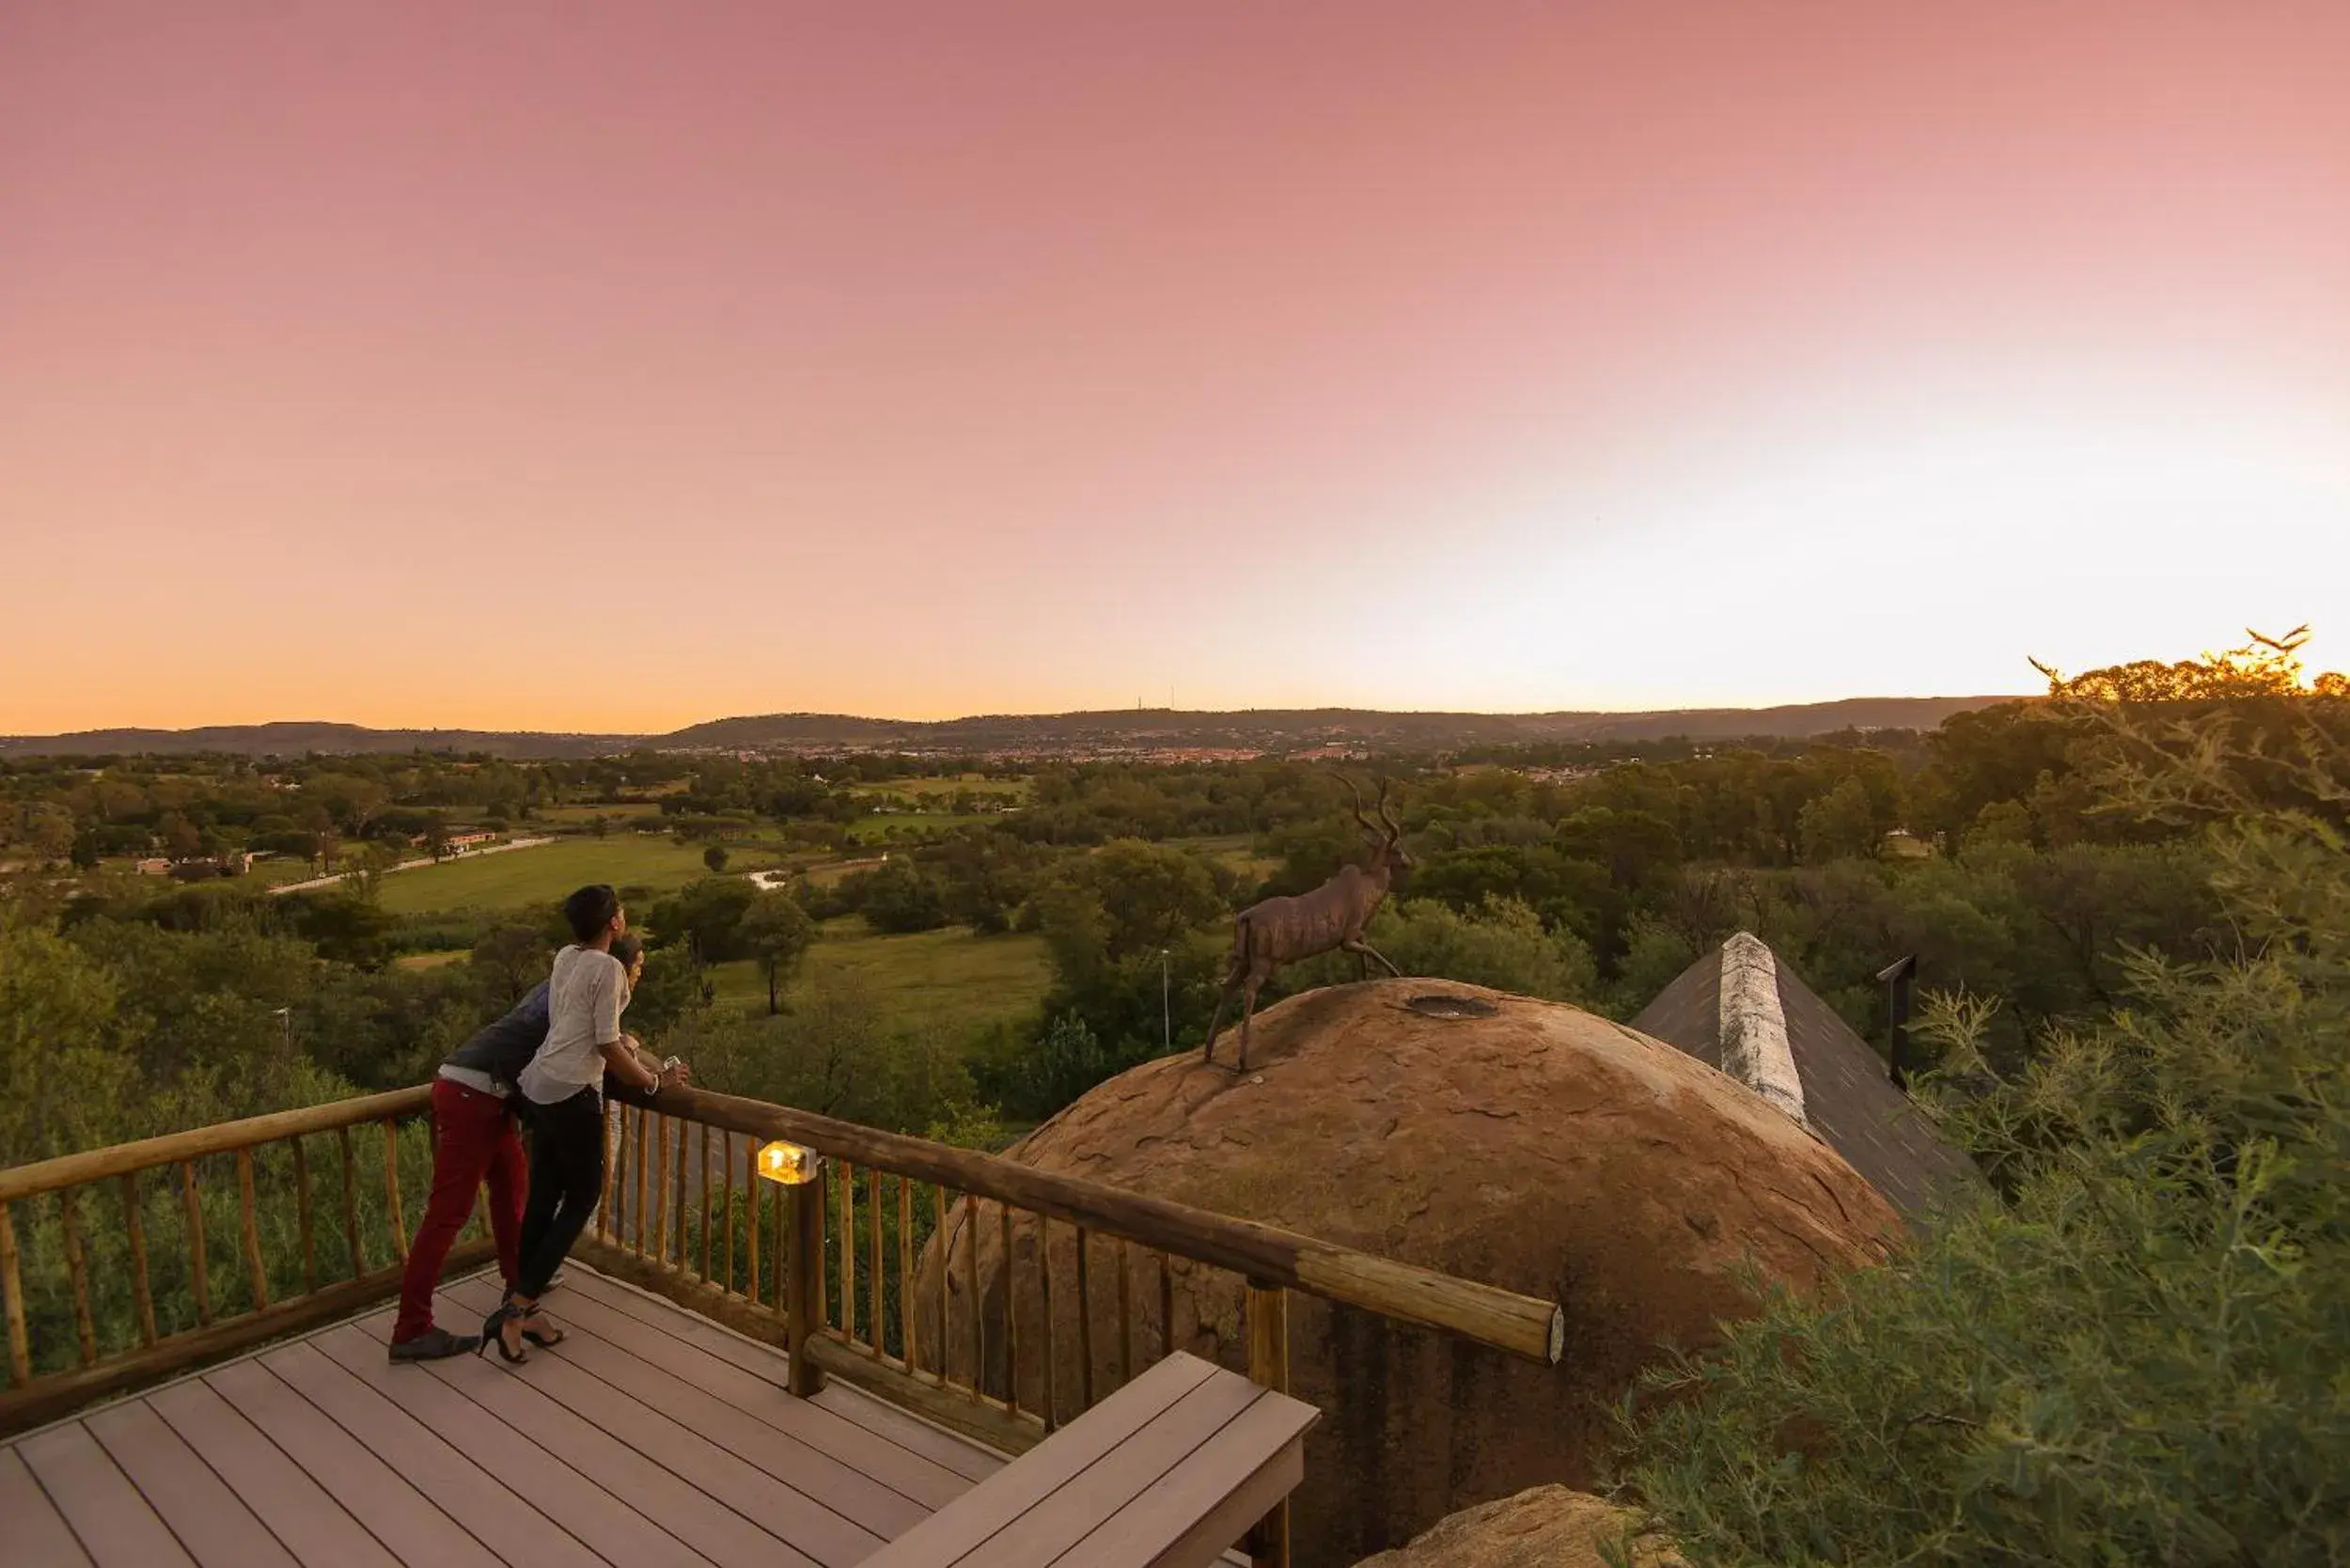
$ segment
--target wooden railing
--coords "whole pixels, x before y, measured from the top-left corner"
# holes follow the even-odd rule
[[[1301,1292],[1547,1364],[1560,1358],[1565,1321],[1557,1304],[1384,1259],[1265,1225],[779,1105],[674,1088],[650,1101],[626,1091],[607,1106],[611,1156],[599,1215],[576,1249],[583,1262],[785,1348],[791,1391],[807,1396],[834,1375],[1008,1452],[1020,1453],[1175,1349],[1245,1343],[1248,1375],[1289,1392],[1289,1294]],[[411,1211],[421,1215],[431,1163],[425,1125],[430,1091],[422,1086],[0,1170],[0,1296],[5,1298],[9,1384],[0,1398],[0,1435],[33,1425],[95,1399],[358,1310],[398,1291]],[[756,1152],[772,1139],[799,1144],[822,1157],[816,1181],[787,1187],[758,1177]],[[1259,1563],[1287,1562],[1287,1504],[1251,1533]],[[120,1229],[92,1228],[82,1200],[112,1184]],[[494,1254],[477,1231],[451,1253],[449,1269],[472,1268]],[[1202,1304],[1230,1296],[1237,1321],[1202,1321]],[[314,1181],[314,1144],[329,1137],[329,1176]]]
[[[650,1100],[624,1094],[610,1108],[617,1154],[585,1261],[788,1349],[793,1391],[814,1393],[828,1373],[1017,1454],[1203,1330],[1246,1343],[1249,1376],[1289,1392],[1289,1293],[1298,1291],[1548,1364],[1563,1351],[1564,1317],[1558,1305],[1269,1227],[978,1153],[751,1100],[674,1088]],[[770,1139],[800,1144],[824,1157],[817,1181],[786,1187],[757,1177],[757,1150]],[[1179,1312],[1215,1294],[1186,1276],[1202,1269],[1231,1274],[1245,1324],[1179,1325]],[[1251,1535],[1259,1563],[1287,1562],[1286,1503]]]
[[[409,1237],[408,1214],[420,1215],[430,1181],[429,1090],[421,1087],[226,1123],[0,1170],[0,1306],[6,1316],[8,1383],[0,1397],[0,1434],[37,1424],[100,1396],[175,1372],[294,1330],[332,1322],[396,1292]],[[477,1233],[453,1250],[452,1266],[473,1266],[492,1256],[491,1244]]]

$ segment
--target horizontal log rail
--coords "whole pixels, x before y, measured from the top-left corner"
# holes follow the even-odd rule
[[[0,1170],[0,1307],[6,1308],[7,1377],[0,1385],[0,1434],[24,1429],[94,1400],[177,1374],[287,1334],[329,1324],[397,1293],[408,1239],[401,1183],[419,1199],[427,1190],[430,1160],[416,1119],[430,1109],[429,1085],[242,1120]],[[449,1268],[475,1267],[493,1255],[477,1216],[475,1237],[453,1249]],[[321,1256],[316,1232],[321,1214],[338,1216],[343,1236]],[[330,1158],[314,1163],[303,1140],[321,1135],[332,1139]],[[313,1179],[340,1187],[320,1204]],[[379,1126],[381,1136],[353,1139],[352,1128]]]
[[[1292,1289],[1479,1342],[1543,1364],[1556,1364],[1564,1350],[1564,1315],[1559,1304],[1355,1250],[1292,1231],[1018,1164],[1012,1160],[882,1131],[785,1106],[685,1088],[673,1088],[654,1097],[662,1117],[698,1122],[755,1138],[794,1142],[839,1161],[933,1184],[1239,1274],[1260,1284]],[[654,1102],[624,1090],[615,1097],[650,1109]]]
[[[419,1086],[237,1121],[0,1169],[0,1203],[132,1172],[258,1146],[295,1137],[422,1114],[430,1109],[430,1085]]]

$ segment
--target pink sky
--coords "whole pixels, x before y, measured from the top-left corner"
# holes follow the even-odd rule
[[[1562,5],[307,6],[26,0],[0,8],[0,731],[320,717],[369,723],[653,729],[727,713],[816,709],[915,716],[1152,703],[1533,709],[1772,702],[1877,692],[2029,690],[2027,653],[2070,665],[2186,652],[2313,619],[2320,660],[2350,642],[2350,7],[2341,0]]]

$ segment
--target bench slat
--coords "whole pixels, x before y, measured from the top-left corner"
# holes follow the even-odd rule
[[[1055,1560],[1114,1513],[1145,1493],[1202,1444],[1213,1439],[1269,1392],[1234,1373],[1218,1372],[1130,1440],[1121,1443],[963,1558],[953,1560],[959,1568],[1037,1568]]]
[[[1181,1353],[1162,1359],[1132,1383],[957,1500],[911,1529],[865,1562],[861,1568],[907,1568],[954,1563],[1121,1442],[1147,1426],[1185,1395],[1208,1381],[1217,1369],[1198,1358]]]
[[[1253,1403],[1210,1441],[1198,1446],[1154,1484],[1056,1560],[1064,1568],[1171,1568],[1206,1562],[1235,1541],[1301,1482],[1303,1475],[1303,1437],[1320,1414],[1308,1404],[1269,1393]]]

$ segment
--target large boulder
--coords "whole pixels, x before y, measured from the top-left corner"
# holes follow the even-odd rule
[[[1356,1568],[1611,1568],[1606,1547],[1622,1547],[1633,1568],[1686,1568],[1686,1561],[1659,1535],[1643,1529],[1637,1515],[1591,1496],[1557,1485],[1546,1485],[1449,1515],[1407,1545],[1364,1560]]]
[[[1807,1292],[1880,1252],[1901,1224],[1883,1199],[1827,1146],[1732,1079],[1666,1044],[1574,1008],[1450,982],[1404,979],[1334,987],[1292,997],[1258,1017],[1248,1075],[1187,1054],[1149,1062],[1100,1086],[1008,1152],[1017,1161],[1233,1215],[1561,1303],[1567,1323],[1565,1357],[1555,1369],[1292,1292],[1290,1332],[1292,1391],[1322,1408],[1293,1513],[1298,1561],[1337,1565],[1407,1541],[1450,1512],[1547,1482],[1590,1486],[1611,1445],[1608,1407],[1668,1346],[1700,1347],[1754,1307],[1740,1270]],[[1042,1408],[1048,1338],[1057,1413],[1073,1417],[1089,1380],[1098,1395],[1157,1355],[1162,1341],[1245,1369],[1244,1281],[1177,1259],[1163,1279],[1157,1256],[1094,1237],[1088,1247],[1089,1323],[1079,1323],[1074,1232],[1056,1223],[1043,1259],[1033,1216],[1013,1215],[1010,1275],[1023,1409]],[[937,1240],[925,1253],[916,1301],[924,1363],[970,1376],[975,1279],[984,1388],[1005,1394],[1005,1225],[994,1205],[979,1204],[976,1223],[949,1226],[944,1282]],[[1046,1325],[1039,1265],[1049,1265],[1054,1312]]]

